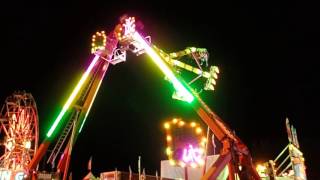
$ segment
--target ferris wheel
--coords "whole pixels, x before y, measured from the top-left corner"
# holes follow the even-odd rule
[[[33,97],[30,93],[22,92],[16,92],[9,96],[6,100],[1,110],[0,115],[1,126],[0,128],[1,146],[3,154],[0,158],[0,168],[9,170],[13,172],[20,171],[25,171],[27,166],[35,154],[38,146],[38,135],[39,131],[38,124],[38,116],[37,109],[35,101]]]

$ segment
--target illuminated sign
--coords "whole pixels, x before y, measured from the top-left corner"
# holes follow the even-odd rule
[[[183,154],[182,159],[185,163],[189,163],[192,165],[190,166],[195,166],[195,162],[197,164],[203,165],[204,163],[203,157],[204,153],[203,149],[201,148],[195,148],[191,145],[188,146],[190,147],[188,147],[183,150]]]
[[[195,168],[204,165],[204,160],[206,143],[207,139],[203,136],[203,132],[201,128],[197,123],[193,122],[187,123],[179,119],[175,118],[173,120],[164,123],[164,127],[166,131],[166,138],[167,144],[166,153],[168,157],[169,161],[171,165],[177,165],[182,167],[189,166]]]

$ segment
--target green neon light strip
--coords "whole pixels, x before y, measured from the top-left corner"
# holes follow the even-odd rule
[[[63,108],[56,119],[53,124],[49,130],[46,135],[48,138],[51,137],[52,134],[60,122],[62,118],[66,112],[69,108],[71,104],[74,100],[76,96],[79,92],[84,83],[87,79],[89,75],[89,74],[92,70],[95,65],[99,59],[99,57],[100,56],[96,55],[89,66],[86,71],[82,76],[80,80],[70,96],[67,101],[63,107]]]
[[[88,115],[91,109],[91,108],[96,96],[102,82],[104,75],[106,71],[105,69],[105,71],[99,82],[98,86],[93,97],[92,101],[91,101],[87,111],[84,119],[82,123],[78,132],[81,133],[82,129],[84,125]]]
[[[162,71],[169,79],[173,84],[174,87],[179,95],[182,95],[187,102],[191,103],[194,99],[193,95],[189,92],[175,76],[173,72],[170,69],[164,62],[160,56],[156,53],[154,49],[152,49],[148,43],[144,40],[138,32],[135,32],[133,36],[134,39],[139,42],[146,51],[147,53],[151,58],[158,66]]]

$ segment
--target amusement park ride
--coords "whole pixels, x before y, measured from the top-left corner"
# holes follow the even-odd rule
[[[37,150],[37,145],[38,141],[37,136],[27,136],[19,142],[21,146],[25,146],[28,151],[25,156],[15,162],[6,162],[5,167],[19,167],[15,164],[20,163],[19,168],[35,179],[37,167],[47,151],[50,145],[54,140],[59,135],[55,144],[47,161],[54,166],[55,162],[63,147],[65,147],[57,165],[57,171],[63,174],[63,180],[67,179],[68,170],[73,146],[82,130],[91,107],[94,101],[102,81],[110,64],[113,65],[126,61],[126,53],[130,51],[138,56],[145,53],[150,56],[153,61],[165,75],[167,80],[172,84],[175,90],[173,98],[185,101],[189,104],[222,144],[222,148],[219,157],[211,167],[207,170],[202,179],[216,179],[222,170],[227,166],[229,173],[228,179],[260,179],[259,175],[254,167],[250,153],[246,145],[233,132],[223,121],[220,117],[209,108],[201,98],[198,92],[191,87],[193,83],[201,78],[205,78],[204,90],[214,90],[214,86],[218,77],[219,69],[215,66],[211,66],[208,72],[203,70],[204,66],[208,67],[208,60],[209,56],[207,50],[203,48],[190,47],[178,52],[170,53],[166,53],[151,43],[151,38],[142,36],[136,27],[135,18],[131,17],[123,16],[115,29],[107,34],[104,31],[98,32],[92,37],[92,47],[91,51],[94,57],[90,64],[74,89],[50,128],[47,133],[45,139]],[[20,116],[10,116],[10,120],[14,122],[14,118],[24,118],[34,127],[29,130],[38,134],[38,128],[35,104],[23,104],[28,107],[11,108],[8,101],[7,109],[8,115],[13,111],[20,111]],[[197,75],[189,82],[184,81],[179,74],[180,70],[185,70]],[[191,59],[196,63],[197,67],[185,63],[180,60],[185,58]],[[8,129],[1,119],[2,126],[5,126],[4,130],[9,138],[12,130]],[[0,158],[12,156],[6,154]],[[7,146],[11,146],[8,141]]]
[[[4,147],[4,152],[0,159],[0,179],[6,179],[6,177],[24,177],[25,171],[32,158],[33,158],[37,150],[38,144],[38,135],[39,131],[38,126],[38,116],[36,104],[33,97],[30,93],[20,92],[16,92],[7,98],[1,110],[0,115],[1,126],[0,129],[1,135],[3,131],[4,133],[3,142],[1,143]],[[12,171],[2,171],[10,169]]]

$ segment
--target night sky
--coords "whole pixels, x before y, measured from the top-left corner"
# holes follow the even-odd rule
[[[276,157],[288,142],[285,127],[285,118],[288,117],[297,130],[301,148],[305,155],[309,179],[319,179],[320,157],[318,116],[319,102],[319,33],[317,8],[311,4],[296,2],[281,3],[277,1],[252,2],[248,1],[214,1],[210,4],[198,1],[174,3],[170,1],[154,2],[97,1],[60,3],[54,2],[16,2],[1,5],[1,21],[0,98],[1,103],[16,90],[24,90],[33,94],[38,106],[41,139],[43,139],[48,127],[52,122],[92,57],[90,53],[91,36],[98,30],[104,30],[108,32],[114,28],[120,16],[125,13],[135,16],[144,23],[144,34],[150,35],[154,44],[168,52],[179,51],[189,46],[206,47],[210,54],[209,64],[220,66],[221,73],[215,92],[206,92],[202,94],[207,103],[236,133],[248,146],[255,162],[262,162]],[[164,121],[174,117],[181,117],[187,120],[199,120],[190,106],[171,99],[172,89],[161,73],[146,55],[138,57],[130,53],[126,62],[109,68],[93,106],[83,132],[79,136],[73,152],[71,170],[75,179],[79,179],[87,173],[87,164],[89,157],[93,156],[93,173],[98,176],[100,172],[117,169],[127,171],[129,164],[136,173],[138,156],[142,156],[142,167],[146,168],[147,174],[155,174],[156,170],[160,171],[160,160],[165,158],[165,137],[162,125]]]

